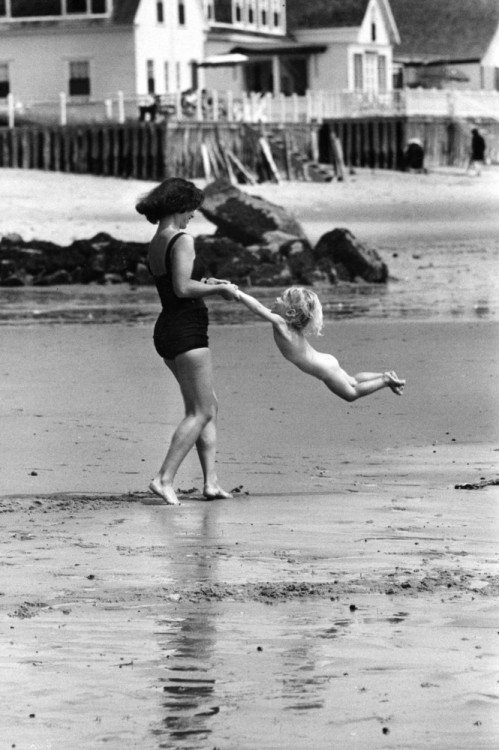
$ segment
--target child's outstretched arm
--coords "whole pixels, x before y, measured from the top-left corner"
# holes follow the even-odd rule
[[[255,298],[239,290],[235,295],[235,299],[240,301],[251,311],[260,317],[278,327],[286,326],[286,323],[283,317],[273,312],[268,308],[266,307]]]

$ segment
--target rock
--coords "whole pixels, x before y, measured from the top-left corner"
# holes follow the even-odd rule
[[[5,278],[0,280],[0,286],[5,287],[21,287],[26,285],[26,278],[25,274],[19,273],[15,273],[10,275]]]
[[[136,267],[135,272],[132,277],[132,282],[140,286],[144,286],[153,284],[154,282],[153,278],[148,268],[145,263],[139,262]]]
[[[260,197],[246,194],[227,180],[218,180],[205,187],[205,199],[200,210],[206,218],[217,226],[221,234],[244,245],[259,244],[265,244],[264,235],[268,232],[278,230],[292,236],[305,240],[306,236],[303,229],[297,220],[283,208]]]
[[[259,264],[253,269],[249,275],[249,280],[252,285],[265,287],[270,286],[288,286],[293,283],[293,279],[291,270],[288,265],[283,263],[279,264],[263,262]]]
[[[195,238],[196,262],[196,269],[202,276],[213,276],[219,278],[226,278],[236,283],[245,283],[249,275],[259,261],[259,255],[240,244],[226,237],[218,235],[201,235]]]
[[[313,255],[320,268],[329,274],[333,268],[340,280],[353,281],[358,278],[368,282],[385,283],[388,277],[388,268],[376,250],[365,245],[355,238],[348,229],[337,228],[322,236],[314,249]]]
[[[58,270],[50,274],[43,273],[33,280],[33,286],[45,286],[60,285],[71,284],[73,281],[71,274],[65,269],[58,269]]]

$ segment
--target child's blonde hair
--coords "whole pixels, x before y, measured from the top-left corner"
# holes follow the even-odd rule
[[[299,331],[303,331],[305,335],[320,335],[323,327],[323,314],[321,304],[317,294],[303,287],[294,286],[289,288],[284,291],[282,298],[287,307],[285,318],[289,325]]]

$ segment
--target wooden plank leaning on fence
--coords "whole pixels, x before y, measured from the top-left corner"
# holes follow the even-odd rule
[[[271,151],[270,146],[266,138],[262,137],[258,141],[263,155],[265,160],[276,183],[280,184],[280,176]]]
[[[346,172],[341,141],[333,132],[330,132],[330,141],[336,175],[339,182],[345,180]]]

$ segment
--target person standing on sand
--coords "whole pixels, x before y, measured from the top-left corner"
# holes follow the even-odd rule
[[[276,300],[272,310],[266,307],[253,297],[239,290],[236,293],[236,299],[257,315],[272,324],[274,337],[277,346],[283,356],[302,371],[319,379],[337,396],[347,401],[351,402],[374,393],[386,387],[390,388],[396,395],[402,395],[406,380],[400,379],[393,370],[381,373],[365,372],[352,376],[345,372],[333,355],[316,351],[308,342],[306,338],[308,334],[320,335],[323,324],[322,306],[319,299],[315,293],[303,287],[290,287]]]
[[[476,176],[480,176],[481,172],[481,168],[485,163],[485,157],[486,145],[485,140],[477,128],[473,128],[471,132],[472,136],[469,162],[467,170],[468,172],[472,167]]]
[[[193,237],[184,231],[193,215],[203,202],[204,194],[193,183],[180,178],[170,178],[165,180],[138,201],[135,209],[158,228],[149,246],[148,257],[149,269],[153,276],[163,308],[154,327],[154,343],[157,351],[178,382],[185,405],[185,416],[176,429],[160,470],[148,486],[165,504],[180,505],[173,484],[177,470],[192,447],[196,446],[204,477],[203,495],[209,499],[232,497],[219,486],[215,465],[217,435],[216,431],[217,401],[213,386],[211,354],[208,345],[208,312],[203,298],[218,295],[228,300],[234,299],[238,288],[228,281],[215,279],[200,279],[194,268],[195,254]]]

